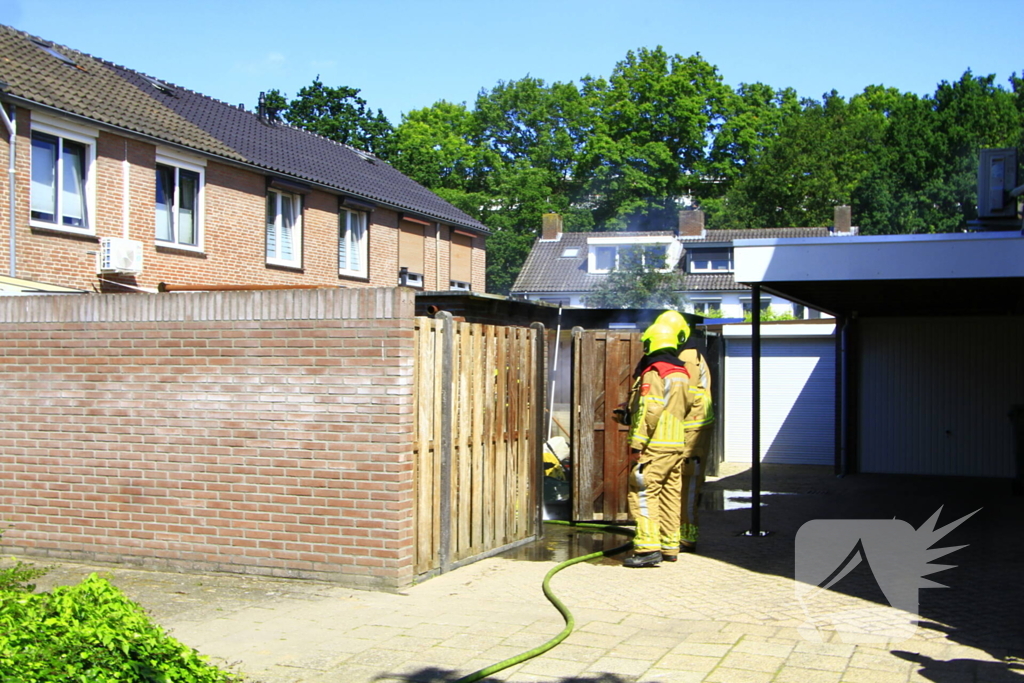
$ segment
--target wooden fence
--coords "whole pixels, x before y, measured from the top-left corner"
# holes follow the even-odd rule
[[[442,572],[538,536],[541,528],[542,427],[545,423],[545,367],[543,324],[525,328],[475,324],[453,321],[450,315],[440,313],[434,318],[416,317],[415,428],[415,570],[417,575]]]
[[[628,427],[619,424],[612,419],[612,411],[628,398],[634,367],[643,355],[638,333],[586,329],[573,328],[573,402],[576,408],[572,427],[573,477],[573,519],[581,521],[594,520],[624,520],[629,514],[626,500],[628,459],[627,448]]]

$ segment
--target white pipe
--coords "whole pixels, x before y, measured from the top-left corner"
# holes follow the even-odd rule
[[[122,218],[123,226],[122,231],[124,239],[129,239],[130,235],[129,227],[130,219],[130,167],[128,155],[127,139],[124,142],[124,158],[122,162],[122,180],[123,184],[122,193]]]
[[[15,223],[16,213],[15,207],[16,203],[15,185],[16,173],[15,167],[16,129],[14,123],[16,110],[12,107],[12,114],[9,116],[5,108],[0,104],[0,114],[9,136],[9,219],[10,223],[9,232],[9,277],[17,277],[16,260],[16,227]]]

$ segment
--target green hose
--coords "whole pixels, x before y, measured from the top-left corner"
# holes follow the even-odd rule
[[[575,625],[575,619],[563,603],[550,589],[549,582],[554,575],[566,567],[603,556],[612,556],[629,550],[632,546],[632,541],[616,548],[592,553],[574,558],[558,564],[547,573],[542,584],[543,593],[562,615],[566,625],[560,633],[542,645],[477,671],[455,681],[453,683],[472,683],[497,672],[547,652],[568,637]],[[621,533],[633,537],[635,530],[610,524],[588,523],[579,523],[557,520],[548,520],[545,524],[557,524],[583,528],[592,528],[607,532]]]

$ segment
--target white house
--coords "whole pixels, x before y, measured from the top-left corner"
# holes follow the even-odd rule
[[[739,230],[705,230],[703,212],[696,210],[681,210],[677,229],[651,232],[563,232],[560,215],[545,214],[542,235],[535,243],[511,291],[512,297],[571,306],[588,307],[588,298],[619,265],[626,250],[638,250],[646,265],[659,266],[665,270],[678,269],[684,272],[685,312],[712,317],[740,318],[754,306],[749,286],[736,282],[734,275],[733,240],[752,238],[809,238],[856,234],[856,228],[850,226],[849,207],[838,207],[836,225],[830,228],[786,228]],[[800,319],[820,317],[818,311],[775,295],[760,296],[760,306],[777,314],[789,313]]]

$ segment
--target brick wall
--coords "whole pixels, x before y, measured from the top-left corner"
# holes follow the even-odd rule
[[[136,277],[108,275],[104,278],[151,290],[163,282],[180,285],[297,285],[359,287],[394,287],[398,280],[398,212],[380,206],[370,214],[369,278],[350,278],[338,275],[338,195],[315,189],[303,198],[303,262],[301,270],[266,266],[265,255],[265,222],[266,176],[258,172],[213,160],[205,162],[204,250],[200,253],[155,244],[155,173],[156,145],[100,130],[96,140],[96,159],[91,173],[96,195],[93,219],[96,235],[85,235],[29,226],[29,201],[31,165],[31,110],[17,109],[17,277],[84,289],[119,293],[131,290],[98,281],[95,267],[99,238],[127,236],[144,244],[144,271]],[[426,229],[424,258],[428,281],[448,287],[448,227],[442,226],[442,244],[437,248],[434,227]],[[0,252],[6,275],[9,256],[8,178],[5,172],[0,180]],[[483,263],[483,254],[474,254],[474,290],[484,291],[483,275],[477,283],[477,260]],[[8,147],[5,135],[0,135],[0,162],[6,170]],[[124,208],[126,159],[129,203],[126,219]],[[474,246],[484,249],[484,239],[479,237]]]
[[[0,518],[5,524],[4,551],[23,555],[332,580],[355,587],[395,590],[412,582],[413,467],[412,463],[413,293],[407,289],[331,289],[185,294],[74,295],[0,298],[0,423]]]

